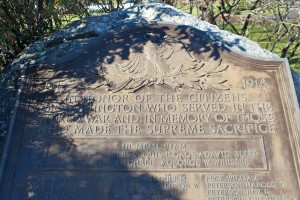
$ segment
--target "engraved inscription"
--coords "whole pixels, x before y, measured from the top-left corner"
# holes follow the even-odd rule
[[[87,168],[100,169],[107,171],[119,171],[118,166],[123,165],[128,166],[129,170],[146,170],[163,171],[167,169],[174,171],[185,169],[187,171],[196,169],[202,171],[207,169],[211,171],[261,170],[266,170],[267,168],[265,151],[261,137],[237,139],[216,139],[212,140],[206,139],[175,141],[177,140],[169,140],[165,142],[161,140],[149,140],[135,139],[127,140],[123,139],[121,144],[109,139],[103,140],[99,140],[93,143],[91,141],[89,148],[84,146],[76,151],[61,150],[57,151],[56,146],[59,144],[54,144],[48,148],[42,168],[54,170],[58,169],[69,168],[74,169],[83,167]],[[117,162],[113,162],[114,167],[105,165],[102,161],[107,156],[119,158]],[[77,163],[74,161],[87,159],[91,162],[83,163]],[[64,160],[58,164],[56,160]],[[76,143],[79,148],[82,143]],[[213,143],[218,145],[214,146],[209,145]],[[112,148],[106,145],[109,144],[114,147]]]
[[[236,175],[209,175],[205,176],[205,179],[207,190],[208,199],[217,199],[222,198],[226,195],[226,198],[237,199],[244,199],[245,195],[249,200],[279,199],[294,200],[296,199],[294,195],[288,192],[288,187],[285,182],[281,181],[278,182],[274,181],[267,181],[266,177],[258,175]]]
[[[68,135],[72,137],[81,137],[86,136],[90,137],[103,135],[108,136],[124,135],[143,136],[197,136],[238,135],[259,135],[270,134],[274,135],[278,134],[275,124],[275,117],[273,111],[273,105],[269,102],[257,102],[253,101],[243,93],[192,93],[185,95],[180,93],[158,94],[150,94],[140,95],[134,94],[130,95],[79,95],[66,93],[62,98],[59,104],[56,102],[44,104],[40,107],[46,111],[46,115],[41,116],[45,124],[40,130],[40,134],[51,134],[56,127],[49,127],[47,124],[54,120],[62,125],[63,129],[59,134]],[[74,113],[73,110],[76,109],[77,104],[83,104],[81,107],[81,113]]]

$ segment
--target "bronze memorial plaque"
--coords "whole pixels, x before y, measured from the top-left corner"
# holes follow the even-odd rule
[[[96,199],[107,200],[121,199],[144,200],[300,200],[299,125],[299,110],[288,64],[283,60],[257,60],[231,51],[223,44],[205,33],[190,27],[161,24],[122,27],[102,36],[96,42],[79,52],[44,63],[28,66],[12,124],[2,166],[0,199],[56,200],[92,200]]]

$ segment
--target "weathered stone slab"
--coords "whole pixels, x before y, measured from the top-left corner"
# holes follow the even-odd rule
[[[300,199],[299,186],[299,111],[289,67],[286,61],[281,59],[269,60],[259,60],[232,52],[216,39],[204,32],[189,27],[163,24],[124,26],[100,38],[94,43],[78,53],[59,58],[51,63],[36,64],[28,67],[12,125],[4,157],[5,161],[1,171],[1,199],[196,199],[248,199],[252,200],[275,199]]]

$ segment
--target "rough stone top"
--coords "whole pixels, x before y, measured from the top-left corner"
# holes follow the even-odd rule
[[[226,31],[221,30],[217,27],[201,20],[171,6],[159,3],[142,3],[132,7],[105,15],[88,17],[71,23],[62,29],[56,32],[51,36],[45,39],[41,40],[30,46],[26,50],[19,59],[16,60],[15,63],[25,59],[25,60],[30,59],[40,62],[50,59],[60,57],[79,50],[87,44],[93,42],[94,39],[122,25],[146,23],[162,23],[177,24],[191,26],[200,30],[208,33],[215,39],[227,46],[230,50],[246,54],[251,57],[269,59],[278,58],[277,55],[267,50],[263,49],[256,43],[244,37],[239,36]]]

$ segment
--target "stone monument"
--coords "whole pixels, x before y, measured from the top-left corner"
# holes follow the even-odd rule
[[[0,199],[158,199],[179,200],[184,199],[195,200],[204,199],[215,200],[219,199],[252,200],[279,199],[295,200],[300,199],[299,152],[299,108],[289,67],[287,61],[279,58],[259,59],[236,51],[214,35],[191,26],[166,23],[131,23],[117,27],[101,35],[83,48],[55,59],[32,63],[26,68],[7,143],[1,173]]]

